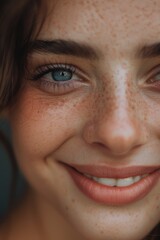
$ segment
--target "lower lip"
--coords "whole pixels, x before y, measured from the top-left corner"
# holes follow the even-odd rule
[[[131,203],[139,200],[143,198],[151,191],[158,181],[158,180],[160,176],[160,170],[154,172],[154,173],[150,174],[146,177],[135,183],[129,186],[123,187],[114,187],[103,185],[94,181],[94,180],[88,178],[82,174],[81,174],[72,168],[68,167],[66,168],[77,186],[86,196],[95,201],[99,203],[110,205],[122,205]]]

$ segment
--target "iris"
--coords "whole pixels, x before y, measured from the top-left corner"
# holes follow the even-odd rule
[[[57,69],[56,69],[52,71],[52,77],[54,81],[66,81],[71,80],[73,74],[71,70]]]

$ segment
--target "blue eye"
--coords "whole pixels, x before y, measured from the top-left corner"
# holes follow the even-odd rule
[[[61,68],[62,69],[57,69],[59,68],[52,70],[51,75],[54,81],[67,81],[71,80],[73,76],[73,72],[70,70],[65,70]]]
[[[47,64],[49,65],[45,65],[38,68],[35,73],[31,76],[31,80],[35,82],[36,86],[46,92],[52,93],[55,95],[60,95],[72,92],[73,91],[82,87],[82,86],[86,86],[86,75],[84,76],[83,72],[73,65],[67,64]]]

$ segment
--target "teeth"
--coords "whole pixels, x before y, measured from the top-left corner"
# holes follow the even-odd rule
[[[134,176],[134,182],[138,182],[141,178],[140,176],[136,176],[135,178]]]
[[[132,177],[128,177],[130,178],[118,179],[117,180],[116,186],[120,186],[118,187],[123,186],[128,186],[134,183],[134,178]]]
[[[89,178],[94,180],[95,181],[104,185],[111,186],[115,186],[122,187],[132,185],[132,184],[137,182],[141,180],[143,178],[149,175],[150,174],[145,174],[141,176],[130,177],[121,179],[107,178],[99,178],[91,176],[87,174],[83,174]]]
[[[116,184],[117,180],[113,178],[97,178],[93,177],[94,180],[102,184],[110,186],[116,186]]]

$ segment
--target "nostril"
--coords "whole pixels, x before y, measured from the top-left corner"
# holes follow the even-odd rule
[[[109,154],[121,156],[119,155],[125,155],[141,146],[143,143],[142,139],[140,138],[140,134],[138,130],[135,126],[127,125],[129,124],[119,126],[112,124],[109,125],[105,124],[104,126],[100,125],[95,128],[92,128],[92,131],[90,131],[88,136],[89,136],[88,140],[90,140],[89,143],[93,146],[102,150],[103,151],[108,152]]]
[[[104,119],[105,118],[100,118],[97,120],[85,126],[83,133],[84,140],[89,144],[104,151],[109,153],[110,154],[119,156],[121,155],[125,155],[135,150],[146,143],[146,132],[143,125],[137,119],[132,117],[132,118],[128,115],[121,117],[121,118],[116,115],[113,115],[112,117]]]
[[[132,148],[128,149],[124,149],[120,147],[120,146],[115,149],[116,148],[112,149],[114,148],[109,148],[108,145],[106,145],[102,143],[96,142],[98,143],[93,143],[93,147],[98,149],[105,153],[109,153],[107,154],[116,156],[120,157],[121,156],[125,156],[129,153],[130,154],[134,152],[141,147],[141,144],[137,145],[136,145]]]

